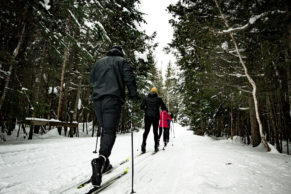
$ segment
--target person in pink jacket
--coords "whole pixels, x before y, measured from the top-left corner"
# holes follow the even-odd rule
[[[165,146],[166,146],[169,141],[169,125],[168,120],[172,120],[171,116],[170,116],[166,110],[163,110],[160,114],[159,132],[159,140],[163,132],[164,147]]]

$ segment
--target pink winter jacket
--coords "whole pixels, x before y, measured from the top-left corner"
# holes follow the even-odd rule
[[[160,114],[160,122],[159,127],[169,128],[168,120],[172,120],[172,119],[169,114],[165,111],[162,111]]]

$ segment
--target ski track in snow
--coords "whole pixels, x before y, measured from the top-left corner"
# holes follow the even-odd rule
[[[291,157],[284,154],[268,153],[261,149],[226,140],[214,140],[208,137],[197,136],[175,123],[176,138],[170,137],[170,142],[164,151],[160,145],[160,151],[153,155],[154,147],[152,129],[147,140],[147,153],[135,158],[134,190],[139,194],[235,194],[291,194]],[[87,137],[83,138],[71,138],[37,139],[21,144],[17,143],[1,144],[0,149],[0,193],[42,194],[59,193],[65,189],[87,179],[91,176],[91,167],[90,162],[92,158],[97,157],[92,152],[95,147],[96,138]],[[117,164],[131,155],[130,133],[123,135],[118,135],[110,158],[112,165]],[[123,194],[131,192],[131,171],[101,193],[107,194]],[[134,148],[135,155],[139,155],[143,130],[134,134]],[[103,177],[103,183],[112,176],[125,170],[127,166],[131,167],[131,160]],[[72,188],[63,193],[83,193],[92,188],[90,184],[81,189]]]

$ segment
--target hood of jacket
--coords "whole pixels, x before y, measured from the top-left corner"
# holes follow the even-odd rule
[[[107,56],[117,56],[124,57],[124,56],[123,52],[116,48],[114,48],[110,49],[107,53]]]

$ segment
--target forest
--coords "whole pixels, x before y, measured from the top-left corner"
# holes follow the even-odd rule
[[[10,135],[16,128],[17,124],[25,122],[25,118],[30,117],[82,123],[94,121],[97,125],[91,99],[92,87],[89,82],[89,74],[95,62],[104,55],[114,45],[122,45],[127,58],[135,72],[140,98],[146,96],[152,86],[156,86],[170,111],[174,113],[176,119],[198,135],[231,138],[238,136],[247,144],[258,146],[263,140],[275,146],[278,151],[290,153],[289,146],[291,123],[290,111],[291,93],[291,67],[290,63],[291,33],[290,3],[285,0],[225,0],[180,0],[168,7],[168,12],[174,17],[169,21],[174,30],[174,37],[165,50],[175,54],[178,64],[167,64],[166,72],[157,69],[154,51],[157,45],[155,40],[156,34],[147,35],[140,25],[145,22],[143,13],[138,10],[139,0],[108,0],[104,1],[92,0],[6,0],[0,2],[0,120],[1,134]],[[131,121],[137,129],[143,126],[143,113],[139,108],[140,102],[133,103],[133,116],[129,115],[131,102],[127,101],[123,108],[118,132],[129,132]],[[76,131],[66,129],[58,132],[73,137]],[[39,127],[30,127],[30,140],[33,133],[40,133]]]
[[[11,134],[17,123],[23,123],[27,117],[59,120],[69,122],[77,121],[82,123],[96,120],[91,98],[92,88],[89,83],[89,74],[96,60],[106,55],[107,51],[114,45],[122,45],[127,59],[133,68],[136,75],[139,93],[141,97],[147,94],[152,86],[162,87],[162,74],[156,69],[153,55],[153,51],[156,46],[154,41],[155,33],[149,36],[140,28],[140,24],[145,22],[140,11],[135,7],[140,1],[109,1],[87,0],[83,1],[67,0],[46,1],[30,0],[0,2],[1,26],[0,34],[1,38],[0,56],[1,94],[0,106],[1,114],[0,119],[2,133]],[[123,108],[119,131],[126,132],[129,128],[128,102]],[[136,126],[141,126],[143,113],[139,110],[139,103],[135,103],[133,107],[135,111],[132,119]],[[30,140],[33,133],[39,133],[39,127],[30,127]],[[67,135],[74,136],[75,131],[71,130]],[[67,134],[67,128],[63,133]],[[171,82],[169,78],[167,85]]]
[[[181,72],[180,79],[183,79],[179,88],[183,98],[182,104],[187,104],[182,111],[190,118],[186,122],[196,134],[206,134],[218,137],[231,137],[240,136],[246,144],[251,144],[255,147],[261,143],[263,139],[275,146],[280,153],[283,149],[289,154],[289,146],[291,123],[290,117],[291,83],[290,51],[291,45],[290,2],[278,0],[262,1],[264,0],[242,1],[235,0],[221,1],[214,0],[196,1],[184,0],[168,7],[174,18],[170,21],[175,31],[173,40],[167,49],[175,52]]]

